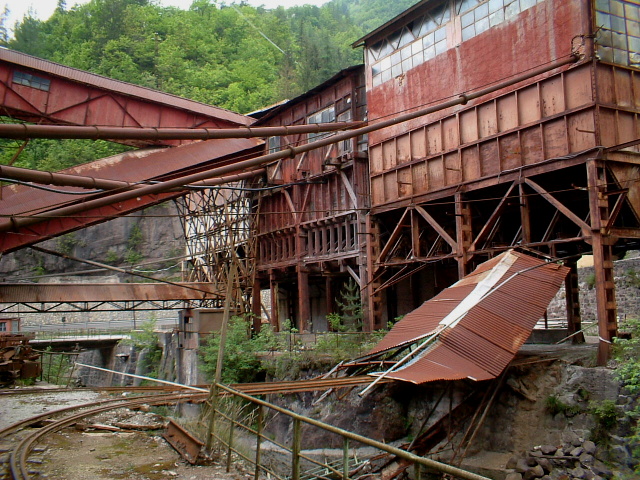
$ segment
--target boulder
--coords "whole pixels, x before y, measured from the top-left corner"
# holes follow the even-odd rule
[[[541,452],[545,455],[554,455],[558,449],[559,448],[553,445],[542,445],[540,449]]]
[[[529,468],[523,475],[523,480],[532,480],[537,478],[541,478],[545,473],[543,469],[540,465],[536,465],[536,466]]]
[[[586,470],[581,467],[577,467],[569,471],[569,474],[573,477],[579,479],[586,479]]]
[[[596,451],[596,446],[594,442],[592,441],[587,440],[582,444],[582,448],[583,448],[585,452],[591,455],[594,455]]]
[[[542,467],[545,472],[546,473],[548,473],[552,470],[553,466],[550,460],[546,458],[539,458],[538,460],[538,464]]]
[[[507,474],[505,478],[505,480],[522,480],[522,474],[517,472],[512,472],[508,474]]]

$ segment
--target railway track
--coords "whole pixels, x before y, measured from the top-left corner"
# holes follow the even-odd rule
[[[31,471],[28,465],[28,457],[37,443],[48,435],[76,423],[85,418],[107,411],[119,408],[129,408],[144,405],[158,405],[188,400],[204,399],[207,393],[170,393],[151,395],[142,395],[132,399],[111,399],[88,403],[56,410],[29,418],[0,430],[0,444],[7,453],[1,457],[6,460],[0,467],[3,478],[14,480],[25,480],[33,478],[36,472]],[[45,422],[49,423],[34,431],[29,431],[31,425]]]
[[[150,387],[108,387],[87,389],[49,388],[0,391],[0,396],[14,395],[58,393],[82,390],[114,393],[129,392],[141,394],[135,397],[107,399],[59,409],[34,416],[0,430],[0,453],[7,452],[1,458],[6,459],[5,464],[0,463],[0,477],[15,480],[28,480],[36,474],[29,468],[28,459],[36,444],[48,435],[74,424],[85,418],[110,410],[135,407],[143,404],[154,405],[174,403],[181,401],[201,401],[209,394],[205,392],[184,391],[176,393],[179,387],[163,385]],[[371,376],[350,377],[291,381],[282,382],[235,384],[233,388],[249,395],[281,394],[326,390],[364,385],[371,382]],[[30,427],[36,424],[44,425],[32,432]],[[209,386],[203,384],[200,388],[208,390]]]

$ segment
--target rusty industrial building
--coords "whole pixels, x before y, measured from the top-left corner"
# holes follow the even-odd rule
[[[0,101],[6,116],[40,125],[0,125],[3,138],[101,138],[132,144],[140,149],[49,176],[2,166],[1,177],[50,184],[79,193],[84,189],[101,189],[71,198],[58,192],[33,196],[28,185],[4,186],[1,199],[0,251],[8,252],[170,199],[177,199],[183,219],[190,264],[184,275],[188,283],[192,307],[234,304],[234,308],[265,316],[278,329],[287,318],[300,330],[326,331],[326,315],[336,310],[336,296],[352,281],[359,287],[363,309],[362,329],[372,331],[413,310],[485,262],[512,248],[564,264],[570,272],[565,281],[569,333],[581,331],[576,262],[581,254],[594,254],[601,363],[617,330],[613,258],[640,240],[640,8],[636,2],[621,0],[423,0],[353,44],[364,51],[364,65],[346,69],[307,93],[250,117],[82,72],[7,50],[0,50]],[[0,288],[0,301],[27,302],[33,293],[8,284]],[[111,299],[108,287],[95,292],[97,301],[124,301],[137,299],[134,287]],[[268,291],[269,309],[260,299]]]

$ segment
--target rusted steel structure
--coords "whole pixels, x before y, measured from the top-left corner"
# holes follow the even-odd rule
[[[31,123],[58,125],[175,128],[227,128],[250,125],[253,121],[249,117],[216,107],[65,66],[7,49],[0,49],[0,101],[5,115]],[[131,137],[123,142],[139,147],[152,145],[173,146],[191,141],[161,140],[137,140]]]
[[[162,138],[149,133],[174,129],[226,129],[249,126],[255,120],[230,111],[82,71],[6,49],[0,49],[0,103],[4,114],[16,119],[36,123],[46,130],[90,126],[95,138],[108,138],[103,134],[118,127],[130,133],[118,136],[117,141],[144,148],[67,170],[65,174],[97,178],[95,187],[69,183],[75,187],[34,195],[30,186],[16,185],[3,187],[0,205],[4,218],[0,222],[0,251],[9,252],[40,241],[148,207],[185,194],[182,190],[111,199],[108,193],[117,194],[135,185],[166,180],[204,170],[215,164],[225,164],[240,156],[253,156],[261,143],[258,139],[212,140],[193,143],[197,137],[184,136],[181,140]],[[105,189],[105,184],[97,180],[115,180],[109,192],[95,191]],[[129,182],[130,186],[116,186],[116,182]],[[29,138],[28,131],[19,138]]]
[[[517,85],[369,135],[371,202],[369,238],[370,328],[377,328],[396,316],[408,312],[486,259],[516,245],[551,258],[567,258],[567,264],[576,268],[572,256],[594,252],[601,359],[617,329],[612,269],[613,248],[640,238],[639,126],[640,102],[638,2],[586,0],[567,2],[559,0],[424,0],[354,44],[364,46],[370,122],[458,96],[465,102],[465,94],[511,77],[520,80]],[[569,277],[567,303],[572,329],[581,328],[574,277]],[[528,79],[529,70],[577,54],[580,61]]]
[[[267,165],[267,185],[280,188],[264,190],[257,195],[256,250],[256,281],[254,287],[255,297],[259,297],[260,290],[269,289],[271,302],[270,320],[277,328],[288,318],[298,330],[328,330],[326,315],[337,310],[335,299],[347,281],[355,282],[361,290],[364,305],[367,297],[366,242],[366,211],[369,207],[368,170],[366,135],[352,138],[277,160]],[[357,66],[343,71],[316,88],[267,112],[254,124],[262,126],[297,125],[366,120],[366,102],[363,66]],[[332,134],[297,134],[267,137],[266,150],[271,153],[329,138]],[[253,313],[260,314],[259,304],[256,300]]]

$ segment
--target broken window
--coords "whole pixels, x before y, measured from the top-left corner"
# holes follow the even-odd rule
[[[44,91],[49,91],[50,87],[50,80],[20,71],[14,71],[13,78],[13,83],[38,89]]]
[[[595,22],[597,30],[596,38],[597,50],[597,55],[600,60],[621,65],[636,67],[640,66],[640,5],[633,1],[619,0],[595,0]]]
[[[267,142],[268,154],[280,151],[281,147],[281,141],[280,137],[274,136],[272,137],[268,137]]]
[[[454,15],[460,17],[462,30],[461,37],[457,41],[465,41],[495,26],[544,1],[545,0],[449,0],[439,4],[424,14],[368,48],[367,59],[372,70],[373,86],[377,86],[433,58],[447,50],[447,30],[445,25],[451,21]],[[598,0],[607,4],[609,0]]]
[[[331,106],[315,113],[307,117],[307,124],[313,124],[328,123],[335,122],[335,108],[332,104]],[[310,143],[319,139],[327,137],[331,133],[327,132],[322,132],[318,133],[308,133],[308,142]]]

